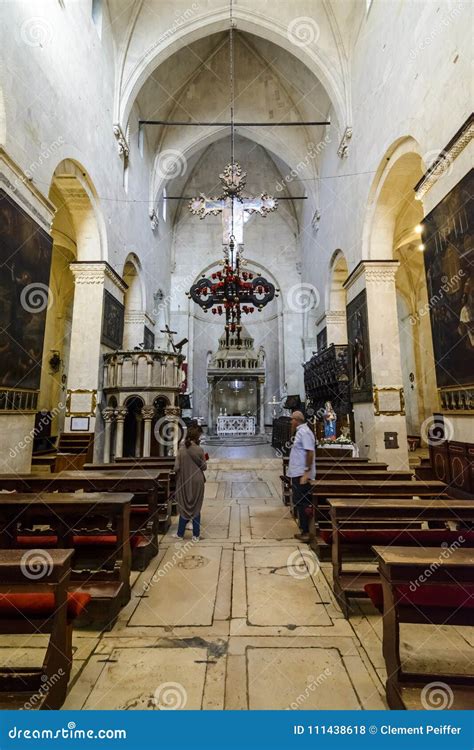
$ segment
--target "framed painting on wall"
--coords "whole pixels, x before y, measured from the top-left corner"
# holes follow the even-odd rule
[[[110,292],[104,290],[103,320],[102,327],[101,343],[113,349],[120,349],[122,345],[124,325],[124,305],[119,302]]]
[[[153,350],[155,345],[155,334],[146,326],[144,326],[144,339],[143,337],[144,344],[144,348],[148,350]]]
[[[474,171],[472,169],[422,221],[426,281],[438,388],[470,385],[474,383]]]
[[[327,328],[325,327],[318,333],[316,338],[317,342],[317,351],[319,352],[323,349],[327,347]]]
[[[0,387],[23,390],[39,390],[47,311],[54,301],[49,288],[52,248],[52,238],[2,190],[0,190]]]
[[[364,289],[354,300],[347,305],[347,323],[349,354],[349,371],[352,403],[369,402],[373,400],[370,359],[369,336],[366,292]]]

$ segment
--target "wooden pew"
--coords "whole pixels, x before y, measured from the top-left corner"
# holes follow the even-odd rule
[[[474,532],[465,529],[451,530],[447,528],[431,529],[420,528],[422,522],[435,521],[439,522],[472,523],[474,519],[474,501],[445,498],[421,499],[368,498],[364,499],[345,498],[329,500],[332,528],[332,556],[334,593],[345,616],[349,617],[349,599],[353,597],[364,597],[368,595],[365,586],[379,582],[377,574],[370,570],[362,571],[347,570],[344,564],[349,557],[354,560],[354,546],[359,549],[359,559],[373,560],[372,545],[425,546],[439,546],[443,543],[450,544],[462,540],[462,546],[474,546]]]
[[[40,474],[0,475],[0,490],[15,490],[19,492],[75,492],[79,491],[92,492],[131,492],[133,496],[132,504],[134,516],[134,539],[132,543],[133,552],[132,565],[133,570],[144,570],[148,563],[158,553],[158,503],[160,487],[168,487],[169,475],[166,471],[150,468],[127,471],[110,469],[102,471],[79,471],[61,472],[57,474]]]
[[[169,479],[168,486],[159,486],[158,511],[159,524],[158,529],[159,533],[164,534],[167,532],[171,524],[171,517],[177,513],[175,494],[176,486],[176,476],[174,470],[175,458],[166,458],[150,461],[146,459],[136,458],[122,460],[107,464],[97,463],[86,463],[83,470],[94,471],[108,471],[112,470],[129,471],[144,469],[159,469],[163,477],[167,475]],[[132,511],[132,522],[133,520],[133,509]]]
[[[26,550],[25,555],[38,548],[47,555],[52,548],[74,549],[73,568],[71,575],[71,592],[85,594],[91,599],[77,622],[78,627],[92,624],[97,628],[112,629],[121,607],[130,600],[130,506],[132,497],[131,493],[96,493],[88,494],[39,493],[35,497],[30,493],[0,494],[0,549],[18,548]]]
[[[43,663],[39,668],[14,666],[0,667],[0,709],[51,709],[60,709],[65,700],[72,662],[72,629],[75,618],[87,603],[87,595],[75,596],[68,594],[69,579],[73,552],[69,550],[49,550],[47,558],[25,561],[25,552],[20,550],[0,550],[0,633],[9,635],[42,633],[50,635]],[[44,575],[38,578],[38,565],[44,566]],[[28,577],[29,565],[36,578]]]
[[[388,548],[375,546],[374,551],[377,556],[383,592],[383,652],[387,671],[386,694],[390,709],[426,709],[443,707],[453,710],[472,709],[474,702],[474,674],[455,674],[409,673],[404,670],[400,654],[400,623],[418,623],[449,626],[459,626],[472,625],[474,614],[474,550],[462,548],[441,551],[439,547],[431,548],[409,548],[396,546]],[[435,684],[441,689],[438,694],[445,706],[430,700],[430,692]],[[465,653],[464,664],[469,664],[469,654]]]

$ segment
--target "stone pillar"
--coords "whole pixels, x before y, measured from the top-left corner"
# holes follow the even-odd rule
[[[104,295],[106,289],[121,302],[126,286],[123,281],[105,261],[71,263],[69,267],[74,277],[75,283],[67,389],[67,410],[65,426],[67,432],[70,428],[70,418],[76,415],[90,417],[89,431],[93,432],[95,428],[95,416],[102,358],[101,341]]]
[[[213,434],[213,406],[214,386],[214,382],[212,379],[208,381],[208,433],[209,435]]]
[[[123,448],[124,426],[124,422],[128,412],[128,410],[126,407],[122,407],[116,410],[116,430],[115,453],[115,457],[120,459],[123,455]]]
[[[261,435],[265,433],[265,378],[258,378],[259,390],[259,431]]]
[[[354,404],[354,420],[356,436],[362,455],[369,455],[371,459],[387,463],[392,470],[408,469],[409,465],[401,363],[395,278],[399,262],[394,260],[369,260],[360,262],[345,283],[348,304],[359,295],[365,288],[367,300],[368,333],[373,396],[370,402]],[[395,443],[390,438],[395,436],[397,447],[389,447]]]
[[[347,327],[346,310],[331,310],[326,311],[325,318],[327,333],[327,340],[328,344],[340,344],[342,345],[347,344]]]
[[[115,411],[112,407],[107,407],[102,410],[102,415],[104,422],[105,426],[104,431],[104,444],[103,463],[110,463],[111,439],[112,425],[115,415]]]
[[[144,422],[143,445],[143,457],[149,457],[151,454],[151,428],[152,420],[155,415],[155,408],[152,406],[146,406],[142,408],[141,412]]]
[[[141,428],[143,419],[141,415],[137,414],[136,417],[136,429],[135,452],[135,457],[141,457],[141,438],[142,432]]]
[[[179,426],[181,410],[179,407],[171,406],[165,408],[165,413],[166,417],[172,426],[172,455],[176,456],[178,451],[179,439]]]

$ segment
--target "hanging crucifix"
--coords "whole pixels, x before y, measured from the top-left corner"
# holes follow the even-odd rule
[[[234,162],[227,165],[222,174],[219,175],[223,189],[223,196],[208,198],[203,194],[190,200],[189,209],[193,215],[197,215],[202,219],[209,215],[217,215],[222,212],[223,234],[223,245],[230,246],[232,237],[237,251],[243,243],[243,229],[245,221],[245,214],[249,215],[257,213],[264,217],[269,213],[276,210],[278,206],[277,199],[263,192],[259,197],[241,195],[246,183],[246,174],[238,163]],[[229,258],[231,265],[235,265],[235,258]]]

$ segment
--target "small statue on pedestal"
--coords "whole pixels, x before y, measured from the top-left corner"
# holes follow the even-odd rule
[[[330,440],[336,440],[336,428],[337,416],[334,410],[330,401],[326,401],[323,414],[324,428],[324,435],[325,439]]]

